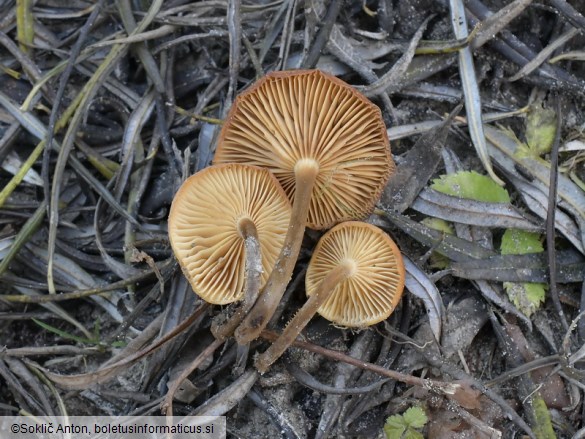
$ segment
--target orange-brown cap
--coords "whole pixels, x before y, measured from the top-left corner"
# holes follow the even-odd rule
[[[375,324],[387,318],[393,311],[401,298],[404,287],[405,271],[401,254],[393,240],[382,230],[370,224],[359,222],[346,222],[338,225],[323,235],[315,249],[306,274],[306,292],[309,297],[315,292],[323,280],[332,269],[343,263],[354,267],[352,274],[338,284],[328,300],[318,309],[318,313],[327,319],[339,325],[349,327],[363,327]]]
[[[317,70],[271,72],[237,98],[222,128],[215,156],[215,163],[239,162],[263,167],[273,172],[292,201],[295,191],[295,165],[301,159],[316,159],[319,165],[319,174],[313,190],[307,222],[308,227],[316,229],[328,228],[341,221],[362,218],[369,214],[394,168],[386,129],[379,108],[352,87],[341,80]]]
[[[169,236],[174,253],[194,291],[207,302],[215,304],[227,304],[242,298],[244,281],[245,260],[244,239],[240,231],[242,222],[252,222],[256,228],[262,259],[262,270],[261,283],[265,283],[283,244],[290,219],[291,208],[289,200],[273,175],[265,169],[239,164],[229,164],[209,167],[188,178],[175,195],[168,220]]]

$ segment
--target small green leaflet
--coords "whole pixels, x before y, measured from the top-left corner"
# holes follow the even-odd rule
[[[529,317],[538,309],[545,299],[546,285],[539,283],[526,283],[504,282],[504,287],[510,299],[519,310],[524,314]],[[500,248],[502,254],[519,254],[540,253],[544,250],[538,233],[531,232],[515,229],[507,229],[503,235]]]
[[[422,429],[428,421],[427,415],[421,407],[410,407],[401,415],[395,415],[388,417],[384,426],[384,430],[387,439],[425,439],[421,432],[416,429]]]
[[[540,239],[540,235],[538,233],[525,231],[516,229],[507,229],[503,235],[500,248],[501,254],[506,255],[512,254],[514,255],[518,255],[543,252],[544,249]]]
[[[459,171],[459,172],[447,175],[442,175],[440,178],[433,180],[431,188],[442,193],[460,198],[471,199],[484,202],[509,203],[510,199],[507,191],[496,183],[489,177],[478,173],[474,171]]]
[[[403,417],[409,426],[413,428],[423,428],[428,421],[428,417],[424,411],[421,407],[415,407],[411,407],[404,412]]]

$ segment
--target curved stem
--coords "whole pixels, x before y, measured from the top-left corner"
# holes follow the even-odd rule
[[[231,317],[227,318],[223,313],[217,316],[212,323],[211,331],[217,340],[224,340],[233,334],[234,331],[241,322],[252,307],[257,299],[259,293],[260,287],[262,268],[261,250],[256,227],[252,220],[248,218],[242,218],[238,224],[238,232],[244,241],[245,255],[245,281],[243,290],[244,294],[242,302],[238,304],[235,312]]]
[[[355,262],[346,260],[335,268],[323,279],[316,292],[310,296],[303,306],[288,324],[282,333],[264,353],[258,356],[255,362],[256,367],[260,373],[264,373],[284,352],[293,342],[317,311],[320,306],[329,298],[337,285],[341,282],[349,277],[355,270]]]
[[[290,279],[301,247],[313,189],[319,170],[318,162],[311,159],[302,159],[295,165],[295,197],[293,203],[290,224],[281,252],[269,277],[262,293],[254,306],[234,333],[238,344],[245,344],[258,337],[269,321],[282,297]]]

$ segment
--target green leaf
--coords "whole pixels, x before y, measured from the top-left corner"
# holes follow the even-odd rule
[[[452,196],[486,202],[494,202],[507,203],[511,201],[507,191],[496,183],[489,177],[478,173],[474,171],[462,171],[452,174],[444,175],[433,181],[431,188],[438,191]]]
[[[384,430],[387,439],[424,439],[423,434],[416,429],[423,428],[428,421],[427,415],[421,407],[415,406],[408,409],[401,415],[395,415],[388,417],[384,426]]]
[[[516,308],[529,318],[536,310],[538,310],[544,301],[547,287],[545,284],[537,283],[527,283],[505,282],[503,285],[509,298]]]
[[[409,427],[403,437],[403,439],[424,439],[424,436],[420,432]]]
[[[517,255],[533,253],[539,253],[544,251],[540,234],[516,229],[507,229],[503,234],[500,247],[501,254],[505,255],[508,254],[515,254]]]
[[[425,412],[421,407],[415,406],[416,407],[411,407],[404,412],[403,416],[404,420],[410,427],[417,428],[422,428],[428,422],[428,418]]]
[[[504,287],[508,296],[517,309],[529,318],[536,310],[538,310],[545,299],[546,285],[539,283],[524,283],[504,282]],[[540,234],[516,229],[507,229],[504,233],[501,241],[500,250],[502,254],[520,254],[539,253],[544,251]]]
[[[406,431],[407,425],[404,420],[404,418],[400,415],[392,415],[386,419],[386,422],[384,426],[384,431],[386,435],[387,439],[401,439],[404,432]]]

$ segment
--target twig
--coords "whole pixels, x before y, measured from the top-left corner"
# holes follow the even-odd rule
[[[462,383],[450,383],[436,380],[426,379],[390,370],[380,366],[351,357],[341,352],[321,347],[314,344],[297,340],[292,343],[293,346],[313,352],[334,360],[343,362],[365,370],[371,371],[383,376],[411,385],[421,387],[445,395],[453,395],[459,391],[465,391],[467,390]],[[261,332],[261,337],[270,341],[276,340],[279,336],[276,332],[267,330]]]

